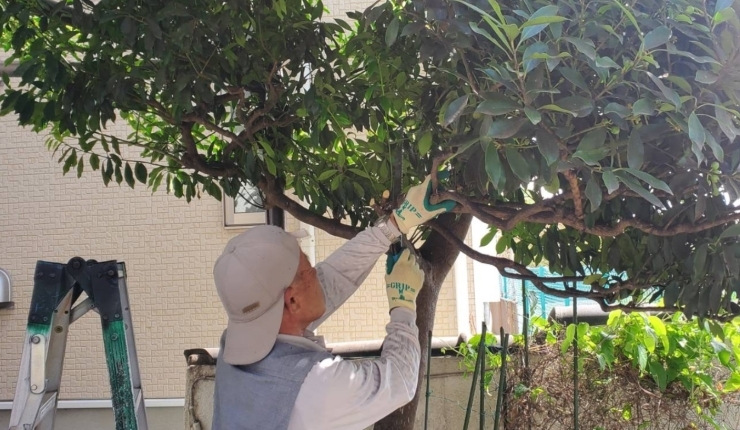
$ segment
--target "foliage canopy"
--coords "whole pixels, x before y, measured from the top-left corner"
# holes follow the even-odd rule
[[[508,276],[530,279],[550,294],[594,298],[606,308],[635,309],[662,298],[666,307],[705,317],[728,318],[740,312],[740,249],[739,236],[740,162],[738,97],[740,88],[740,23],[732,0],[593,0],[469,0],[389,1],[349,15],[350,20],[323,20],[323,3],[309,0],[239,1],[178,1],[0,0],[2,43],[18,67],[2,99],[2,114],[17,113],[19,124],[54,130],[48,145],[61,153],[64,170],[100,169],[104,182],[142,182],[189,199],[202,193],[234,195],[245,182],[258,186],[267,205],[281,207],[298,218],[342,237],[350,237],[390,205],[383,192],[391,189],[391,202],[406,187],[443,164],[453,173],[438,197],[457,200],[457,213],[471,214],[492,226],[488,241],[499,231],[498,251],[513,250],[513,260],[478,254],[449,231],[450,223],[432,222],[428,226],[471,257],[495,265]],[[119,115],[135,130],[127,139],[114,138],[104,128]],[[562,278],[539,280],[526,266],[543,263]],[[121,159],[120,145],[139,149],[139,162]],[[590,289],[581,291],[552,284],[586,279]],[[310,205],[306,210],[285,195],[289,190]]]

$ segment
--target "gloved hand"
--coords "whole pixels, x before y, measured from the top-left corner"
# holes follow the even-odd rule
[[[432,189],[431,176],[427,176],[423,183],[410,188],[403,203],[394,212],[394,217],[401,233],[406,234],[413,228],[429,220],[442,213],[450,211],[455,207],[456,203],[451,200],[443,201],[437,204],[431,204],[429,199],[432,194]]]
[[[405,307],[414,311],[416,310],[415,300],[424,283],[424,273],[419,266],[415,256],[406,248],[399,254],[388,256],[387,260],[385,281],[389,304],[391,310],[397,307]]]

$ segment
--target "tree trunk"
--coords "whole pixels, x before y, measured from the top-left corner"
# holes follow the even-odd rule
[[[437,301],[442,284],[457,258],[459,251],[434,230],[419,251],[424,261],[425,281],[417,299],[417,320],[421,349],[420,369],[416,393],[411,402],[387,416],[375,424],[374,430],[413,430],[416,416],[418,403],[425,386],[427,356],[426,351],[429,340],[428,333],[433,327]],[[472,217],[467,215],[444,214],[438,218],[439,222],[453,232],[456,237],[463,239],[468,232]]]

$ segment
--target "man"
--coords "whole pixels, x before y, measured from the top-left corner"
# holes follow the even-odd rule
[[[454,206],[451,201],[430,205],[431,182],[428,177],[422,184],[410,189],[403,204],[388,217],[384,217],[338,249],[323,262],[313,268],[294,237],[274,225],[255,227],[230,240],[214,267],[214,277],[219,296],[229,316],[228,326],[221,340],[221,347],[217,363],[214,403],[213,430],[362,430],[410,401],[415,394],[420,356],[416,318],[415,298],[423,284],[424,276],[414,257],[407,249],[387,262],[386,287],[390,310],[390,321],[380,357],[372,360],[346,361],[332,355],[324,348],[323,339],[314,336],[312,332],[354,293],[368,275],[377,261],[402,234]]]

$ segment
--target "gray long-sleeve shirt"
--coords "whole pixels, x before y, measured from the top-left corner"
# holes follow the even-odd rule
[[[338,357],[323,360],[312,368],[303,382],[288,426],[288,430],[362,430],[410,401],[416,392],[420,354],[415,312],[405,308],[396,308],[391,311],[391,321],[386,327],[387,334],[380,357],[375,359],[346,361]],[[326,312],[321,318],[312,324],[304,337],[284,335],[277,336],[282,341],[319,350],[324,348],[322,340],[313,337],[313,331],[341,306],[359,287],[369,274],[377,261],[391,244],[379,229],[371,227],[357,235],[316,266],[326,301]]]

